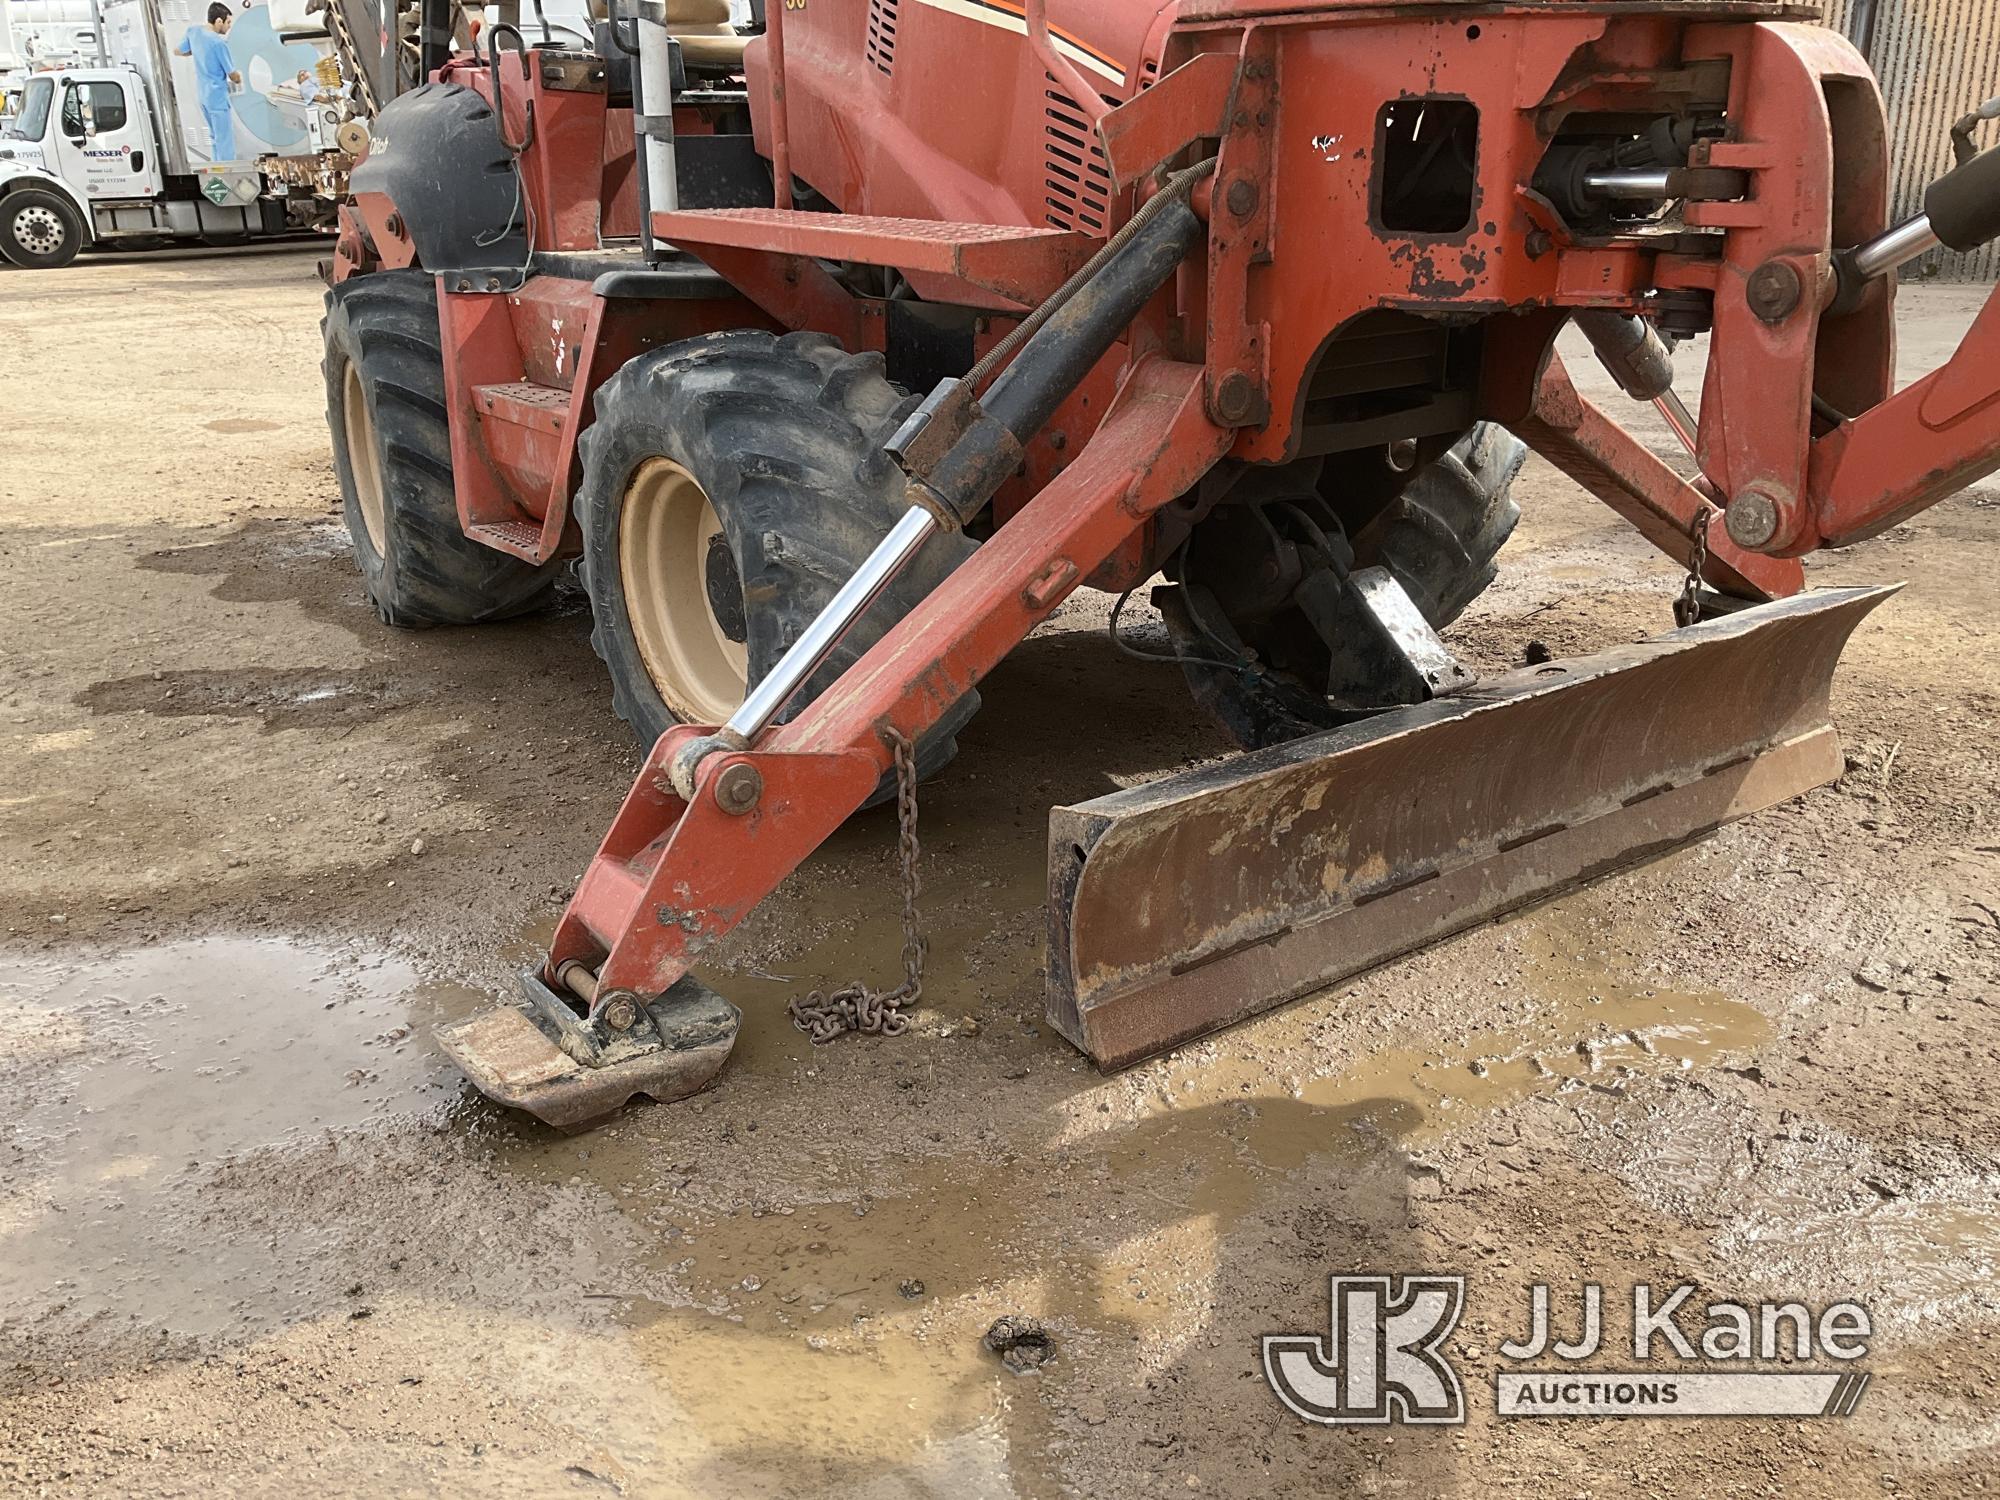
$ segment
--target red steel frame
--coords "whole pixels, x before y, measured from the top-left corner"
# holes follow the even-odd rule
[[[1186,0],[1170,28],[1148,0],[1104,6],[996,3],[952,34],[947,98],[910,95],[945,12],[912,6],[899,33],[919,64],[886,83],[861,69],[863,0],[821,0],[781,17],[747,60],[758,138],[781,166],[776,208],[656,215],[652,232],[696,252],[741,294],[704,304],[613,303],[547,275],[510,294],[441,286],[460,511],[472,535],[540,561],[571,545],[576,440],[596,384],[638,351],[714,327],[822,329],[861,349],[882,347],[882,307],[836,281],[826,259],[897,267],[922,296],[987,310],[983,348],[1072,273],[1112,223],[1051,229],[1040,221],[1040,158],[983,118],[1086,116],[1102,148],[1110,219],[1134,206],[1156,166],[1207,139],[1219,164],[1197,200],[1210,238],[1029,450],[1026,477],[998,500],[995,536],[816,702],[750,749],[704,760],[689,802],[673,793],[667,766],[706,726],[679,727],[658,741],[561,921],[546,972],[577,959],[598,972],[598,1000],[665,990],[865,800],[892,765],[888,734],[920,735],[1084,580],[1128,587],[1154,570],[1151,518],[1224,458],[1279,463],[1297,454],[1305,392],[1325,345],[1348,321],[1379,308],[1488,318],[1479,415],[1506,423],[1671,556],[1685,561],[1696,517],[1748,492],[1770,501],[1777,532],[1756,552],[1709,531],[1711,584],[1747,598],[1786,596],[1803,586],[1797,555],[1869,536],[2000,464],[2000,293],[1944,368],[1893,396],[1892,280],[1833,312],[1833,252],[1885,227],[1887,170],[1881,100],[1864,61],[1836,34],[1779,20],[1775,4],[1496,4],[1439,14],[1352,3],[1301,8],[1287,0]],[[1726,67],[1729,132],[1692,163],[1747,174],[1742,198],[1686,205],[1688,226],[1721,231],[1719,254],[1638,236],[1582,239],[1528,185],[1558,123],[1575,112],[1643,114]],[[1659,291],[1712,294],[1714,320],[1694,479],[1684,478],[1577,393],[1552,346],[1569,308],[1649,312]],[[531,70],[503,70],[502,118],[538,122],[522,164],[543,250],[590,248],[631,213],[630,132],[595,95],[551,93]],[[1441,95],[1479,108],[1474,214],[1457,234],[1391,233],[1378,225],[1376,115],[1385,100]],[[349,212],[341,257],[358,268],[360,220],[382,265],[409,264],[412,251],[391,204],[363,197]],[[731,814],[710,793],[738,760],[760,771],[764,794],[748,814]],[[793,171],[849,212],[788,211]],[[1798,288],[1789,308],[1752,299],[1755,277]],[[1814,394],[1854,417],[1815,437]],[[484,70],[461,69],[461,81],[489,91]]]

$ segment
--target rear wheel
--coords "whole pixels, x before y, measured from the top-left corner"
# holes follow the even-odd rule
[[[1497,577],[1497,556],[1520,518],[1510,487],[1527,455],[1526,445],[1499,425],[1481,422],[1437,460],[1418,470],[1411,480],[1355,537],[1356,567],[1384,566],[1397,578],[1435,630],[1452,623]]]
[[[471,540],[461,529],[453,485],[441,346],[434,279],[424,272],[400,269],[351,278],[329,290],[323,327],[328,414],[344,513],[366,591],[379,616],[390,625],[413,628],[504,619],[540,606],[554,585],[557,565],[538,566]]]
[[[597,391],[595,421],[580,438],[585,472],[576,507],[584,538],[582,576],[594,610],[593,642],[611,674],[615,707],[647,748],[674,723],[720,724],[789,648],[904,512],[903,478],[880,447],[911,403],[886,377],[878,354],[850,355],[824,335],[742,331],[710,335],[641,355]],[[780,716],[788,719],[810,702],[971,553],[974,543],[961,535],[937,535],[854,628]],[[977,694],[967,694],[919,744],[919,770],[933,772],[955,753],[955,733],[977,708]]]
[[[82,249],[85,237],[84,221],[73,204],[61,195],[45,189],[23,187],[0,199],[0,254],[17,265],[28,269],[53,269],[68,265]]]
[[[1525,445],[1501,428],[1481,423],[1439,456],[1406,475],[1392,472],[1382,451],[1246,474],[1223,506],[1198,525],[1178,560],[1178,588],[1162,595],[1161,607],[1195,698],[1239,745],[1257,749],[1355,718],[1400,699],[1378,650],[1327,629],[1306,607],[1313,571],[1328,568],[1338,577],[1363,568],[1387,569],[1435,631],[1454,620],[1496,577],[1496,557],[1519,519],[1510,484],[1526,456]]]

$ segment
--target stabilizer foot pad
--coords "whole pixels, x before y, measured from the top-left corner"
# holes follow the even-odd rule
[[[504,1106],[521,1109],[563,1132],[581,1131],[613,1114],[639,1095],[664,1103],[696,1093],[714,1079],[731,1052],[743,1017],[736,1007],[692,979],[683,979],[648,1007],[666,1045],[602,1067],[589,1067],[570,1056],[523,1005],[500,1005],[435,1029],[439,1043],[478,1091]]]

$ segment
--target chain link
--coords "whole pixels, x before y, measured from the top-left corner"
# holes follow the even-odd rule
[[[894,728],[887,731],[894,753],[897,788],[903,943],[902,955],[904,979],[894,990],[877,991],[858,981],[830,993],[817,990],[790,1001],[788,1009],[795,1026],[806,1033],[815,1045],[823,1045],[848,1032],[896,1037],[910,1030],[909,1010],[920,1000],[928,945],[920,929],[918,899],[920,895],[916,751],[912,741]]]
[[[1689,528],[1691,541],[1688,570],[1680,595],[1674,602],[1673,613],[1677,626],[1684,628],[1697,623],[1703,618],[1703,608],[1700,595],[1706,584],[1704,575],[1708,554],[1708,531],[1715,512],[1714,507],[1704,502],[1698,508]]]

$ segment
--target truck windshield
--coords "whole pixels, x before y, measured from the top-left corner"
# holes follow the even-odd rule
[[[46,127],[54,93],[54,79],[46,76],[31,79],[28,83],[23,98],[21,111],[6,133],[7,138],[31,140],[40,140]]]

